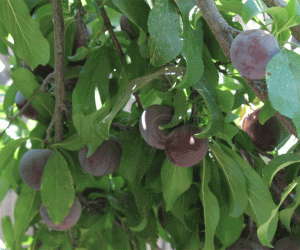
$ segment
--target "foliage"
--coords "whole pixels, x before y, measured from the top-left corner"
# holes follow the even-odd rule
[[[242,24],[233,21],[234,14],[239,14],[245,23],[251,20],[259,24],[265,30],[271,25],[271,32],[281,45],[281,51],[267,64],[266,79],[269,100],[264,104],[255,96],[253,89],[233,66],[219,44],[204,16],[193,0],[90,0],[80,1],[61,0],[66,34],[59,34],[65,38],[65,87],[63,123],[61,128],[64,139],[59,141],[54,139],[56,131],[51,122],[58,108],[56,101],[61,92],[52,78],[44,79],[34,69],[56,68],[55,59],[59,52],[55,48],[53,18],[51,4],[56,0],[0,0],[0,53],[7,55],[9,46],[13,53],[10,57],[12,83],[9,87],[0,85],[0,93],[6,97],[0,107],[1,122],[11,121],[10,128],[15,128],[15,135],[3,127],[0,141],[0,202],[11,187],[18,195],[14,212],[15,224],[8,216],[1,219],[6,244],[9,249],[21,249],[25,242],[32,249],[145,249],[147,243],[155,250],[159,236],[177,249],[226,249],[238,240],[247,238],[256,244],[270,247],[289,234],[300,237],[299,216],[300,193],[298,172],[300,159],[298,142],[282,153],[291,136],[283,125],[280,141],[274,151],[266,153],[255,147],[249,135],[241,129],[241,121],[248,110],[262,107],[259,117],[260,123],[265,123],[276,111],[292,120],[299,134],[300,55],[283,47],[291,34],[290,28],[300,24],[300,9],[297,1],[290,0],[285,8],[269,7],[261,0],[248,0],[243,4],[241,0],[216,1],[217,9],[228,23],[238,32],[243,30]],[[139,126],[143,110],[152,105],[167,105],[174,108],[174,114],[167,124],[160,124],[159,129],[165,131],[164,135],[185,124],[197,125],[201,132],[194,136],[209,141],[208,152],[200,162],[190,167],[178,167],[169,161],[164,150],[150,146],[142,137]],[[123,147],[118,169],[109,175],[93,176],[84,171],[78,158],[78,151],[87,146],[87,158],[113,135]],[[53,149],[53,154],[47,162],[42,179],[40,191],[33,190],[24,183],[19,173],[19,164],[23,155],[30,149]],[[64,231],[51,230],[41,221],[40,208],[42,201],[55,224],[62,223],[77,197],[82,205],[81,217],[73,227]],[[39,113],[37,121],[21,119],[14,99],[19,90],[28,101],[32,97],[31,105]],[[78,48],[73,47],[80,17],[90,30],[85,45]],[[132,29],[138,35],[134,37],[119,28],[121,14],[127,16]],[[261,13],[268,13],[271,18],[261,21],[256,16]],[[134,95],[134,100],[129,112],[123,108]],[[25,234],[29,227],[35,228],[31,237]],[[280,183],[276,182],[278,175],[284,180]],[[31,68],[22,67],[22,60]],[[241,150],[249,155],[244,159]]]

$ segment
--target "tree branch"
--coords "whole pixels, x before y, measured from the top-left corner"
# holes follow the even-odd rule
[[[196,0],[196,3],[213,33],[220,45],[224,53],[230,61],[230,47],[233,40],[232,36],[229,31],[232,29],[226,21],[219,12],[215,5],[215,3],[211,0]],[[255,94],[261,101],[265,103],[268,99],[268,94],[266,82],[263,80],[253,80],[243,77],[246,82]],[[277,118],[283,125],[289,133],[297,137],[296,129],[291,119],[280,114],[280,113],[276,112],[275,114]]]
[[[54,47],[55,55],[55,69],[54,74],[55,72],[56,89],[57,91],[55,101],[55,109],[53,119],[52,121],[55,125],[55,142],[57,143],[63,141],[64,137],[63,132],[63,120],[64,104],[65,92],[64,87],[65,55],[64,24],[63,14],[62,10],[61,1],[59,0],[51,0],[52,9],[54,26],[54,41],[55,49]]]

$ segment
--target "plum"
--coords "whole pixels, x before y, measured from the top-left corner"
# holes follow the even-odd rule
[[[44,79],[51,73],[55,71],[54,70],[49,64],[44,65],[46,66],[42,65],[38,65],[33,71],[33,73],[35,76],[39,76]],[[31,71],[31,70],[28,64],[24,61],[22,63],[22,67],[27,69]]]
[[[31,188],[35,190],[40,191],[41,187],[42,176],[47,162],[51,155],[52,155],[53,151],[49,149],[32,149],[28,151],[27,151],[22,157],[20,161],[19,170],[22,180]]]
[[[57,231],[61,231],[66,230],[72,227],[76,224],[80,217],[82,208],[81,203],[80,203],[78,198],[76,196],[74,202],[72,205],[69,212],[62,222],[59,224],[54,224],[49,215],[46,207],[42,204],[41,203],[40,210],[40,215],[44,223],[45,222],[49,228]]]
[[[250,30],[244,31],[237,36],[233,41],[231,45],[230,54],[233,65],[240,73],[244,77],[252,79],[260,79],[265,77],[266,73],[266,68],[268,63],[276,54],[280,52],[280,47],[275,37],[267,31],[257,29],[259,30]]]
[[[23,113],[23,115],[27,116],[25,117],[35,120],[39,119],[38,118],[39,113],[37,112],[31,104],[30,103]],[[20,91],[18,91],[16,96],[15,98],[15,102],[19,110],[21,110],[26,103],[27,101]]]
[[[120,165],[122,153],[122,147],[118,139],[111,135],[109,140],[105,140],[96,150],[90,157],[87,157],[88,151],[87,145],[78,151],[78,157],[81,167],[82,165],[83,170],[90,174],[94,176],[102,176],[110,174],[117,170]]]
[[[129,20],[127,16],[123,14],[121,14],[120,19],[120,26],[121,30],[125,32],[129,35],[131,39],[135,39],[139,36],[135,33],[137,33],[132,27]]]
[[[279,122],[275,116],[272,117],[268,120],[263,125],[259,123],[259,113],[261,109],[256,109],[255,111],[249,114],[243,119],[242,126],[242,130],[244,130],[251,138],[255,146],[256,146],[263,151],[273,151],[278,143],[280,139],[281,135],[281,126]]]
[[[174,129],[168,136],[165,145],[165,152],[168,159],[175,165],[181,167],[190,167],[198,163],[203,159],[206,154],[208,150],[208,138],[203,138],[199,139],[194,137],[193,135],[201,132],[201,129],[195,125],[184,125]]]
[[[141,117],[139,122],[139,126],[140,132],[144,140],[151,146],[160,149],[164,149],[165,147],[165,143],[167,136],[167,132],[159,129],[159,126],[168,124],[172,119],[174,110],[173,107],[169,106],[157,105],[152,105],[147,108],[143,113]]]

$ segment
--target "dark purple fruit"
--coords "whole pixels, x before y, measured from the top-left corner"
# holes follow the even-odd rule
[[[103,142],[90,157],[87,158],[88,150],[87,145],[78,151],[78,158],[83,170],[90,174],[94,176],[102,176],[110,174],[117,170],[120,165],[122,153],[122,147],[118,139],[113,136],[110,136],[110,139]]]
[[[144,140],[151,146],[160,149],[165,149],[165,144],[167,137],[167,132],[159,129],[159,126],[168,124],[172,119],[174,110],[173,107],[169,106],[156,105],[152,105],[147,108],[143,113],[141,117],[139,122],[139,126],[140,132]]]
[[[120,26],[121,30],[125,32],[129,35],[131,39],[136,39],[138,36],[132,28],[129,20],[127,16],[123,14],[121,14],[120,19]]]
[[[54,70],[48,63],[47,65],[43,66],[45,65],[38,65],[33,71],[33,73],[35,76],[39,76],[44,79],[51,73],[55,71]],[[22,63],[22,67],[27,69],[31,71],[31,70],[28,64],[24,61]]]
[[[168,159],[175,165],[181,167],[190,167],[198,163],[203,159],[206,154],[208,150],[208,138],[203,138],[199,139],[194,137],[194,134],[201,132],[201,129],[194,125],[184,125],[175,129],[168,135],[167,140],[165,144],[165,152]]]
[[[48,149],[34,149],[27,151],[22,157],[20,161],[19,168],[19,172],[22,179],[29,187],[35,190],[40,191],[41,187],[42,176],[47,162],[51,155],[53,151]]]
[[[73,204],[71,207],[69,212],[62,222],[59,224],[54,224],[49,215],[46,208],[43,204],[41,204],[40,209],[40,215],[44,223],[45,222],[49,228],[57,231],[61,231],[66,230],[72,227],[76,224],[80,217],[82,208],[81,204],[76,196]]]
[[[35,110],[31,104],[30,103],[23,113],[23,115],[27,116],[25,117],[35,120],[39,119],[38,118],[39,113]],[[15,102],[19,110],[21,110],[26,103],[27,101],[20,91],[18,91],[16,96],[15,98]]]
[[[280,52],[280,47],[275,37],[267,31],[257,29],[259,30],[250,30],[244,31],[237,36],[233,41],[231,45],[230,54],[233,65],[239,72],[243,76],[247,78],[254,79],[260,79],[265,77],[266,73],[266,68],[268,63],[276,54]]]
[[[268,120],[263,125],[259,123],[259,113],[261,109],[256,109],[255,111],[245,117],[242,124],[242,130],[244,130],[251,138],[255,146],[256,146],[263,151],[273,151],[277,145],[280,139],[281,135],[281,127],[279,122],[275,116],[272,117]]]

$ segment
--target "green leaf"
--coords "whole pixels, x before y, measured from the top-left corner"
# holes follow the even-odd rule
[[[144,140],[141,136],[137,136],[138,133],[140,133],[138,127],[134,127],[129,133],[128,136],[128,140],[126,140],[123,146],[123,150],[122,154],[123,156],[121,159],[120,167],[119,167],[123,177],[131,183],[137,182],[139,183],[148,169],[155,155],[155,149],[150,147]]]
[[[300,56],[294,52],[283,48],[280,52],[273,57],[268,64],[266,69],[268,92],[269,98],[272,105],[279,113],[293,119],[294,117],[296,118],[299,111],[300,103],[300,69],[299,64]]]
[[[206,127],[202,132],[195,136],[196,138],[200,138],[209,137],[216,135],[222,128],[223,120],[224,118],[218,106],[217,94],[213,86],[204,78],[202,78],[201,81],[194,85],[192,86],[194,87],[196,91],[200,93],[204,99],[211,113],[209,115],[209,121]]]
[[[41,200],[39,192],[36,191],[30,188],[25,184],[23,183],[21,186],[21,192],[19,195],[15,206],[14,213],[15,222],[14,227],[15,244],[17,247],[21,247],[21,244],[23,240],[24,235],[35,216],[39,213],[40,203],[41,205]]]
[[[9,248],[13,249],[14,245],[14,234],[13,225],[10,217],[8,216],[4,216],[6,217],[2,217],[1,225],[3,232],[4,239],[6,243]]]
[[[226,248],[232,245],[240,236],[243,228],[244,220],[244,215],[239,216],[241,217],[235,218],[231,216],[230,215],[230,210],[228,206],[226,205],[221,205],[220,208],[220,218],[216,231],[216,235],[217,237],[223,245],[223,249],[224,247]]]
[[[24,68],[17,68],[11,75],[12,78],[17,89],[20,90],[24,97],[28,100],[29,100],[32,95],[40,88],[40,86],[37,82],[33,73],[28,70]],[[55,100],[49,95],[42,91],[33,99],[31,103],[34,108],[39,114],[38,120],[39,119],[43,119],[43,121],[47,122],[51,121],[54,112]]]
[[[280,155],[275,158],[274,158],[264,167],[262,176],[266,184],[270,187],[274,176],[276,175],[276,173],[287,166],[292,164],[293,163],[300,162],[300,156],[297,154],[287,153],[289,154]]]
[[[276,214],[272,214],[273,210],[277,208],[273,200],[270,192],[266,185],[262,179],[249,164],[246,160],[242,158],[236,153],[230,149],[226,147],[221,145],[226,154],[232,158],[239,166],[243,172],[246,179],[247,190],[248,196],[248,206],[246,212],[255,222],[258,228],[268,221],[272,215],[272,219],[273,218],[268,227],[266,227],[262,230],[260,230],[260,234],[258,236],[261,242],[265,245],[269,245],[276,231],[278,219],[278,215],[277,217]]]
[[[67,150],[74,151],[76,151],[84,147],[85,145],[85,144],[78,135],[79,134],[75,134],[63,141],[64,142],[52,144],[53,147],[59,147],[63,148]]]
[[[279,216],[281,221],[286,228],[287,228],[290,233],[291,231],[290,225],[292,217],[296,209],[299,207],[300,203],[300,199],[299,195],[300,185],[297,185],[296,188],[297,191],[296,192],[297,196],[296,194],[295,200],[291,205],[284,209],[279,212]]]
[[[49,44],[40,31],[37,22],[31,17],[28,9],[26,5],[23,0],[4,0],[0,2],[0,8],[1,14],[0,19],[4,25],[6,30],[11,34],[14,40],[14,44],[10,45],[18,57],[25,60],[29,65],[31,69],[37,68],[35,67],[40,64],[45,65],[49,61],[50,53],[50,49]]]
[[[10,88],[6,91],[3,103],[3,109],[5,113],[8,117],[11,116],[12,112],[12,105],[14,105],[15,101],[15,97],[18,91],[15,85],[16,84],[12,84],[8,87]]]
[[[268,8],[265,3],[261,0],[247,0],[244,4],[241,15],[243,20],[246,25],[250,19],[251,20],[254,16],[261,13],[265,10],[268,9]]]
[[[202,182],[201,187],[200,197],[203,204],[204,210],[205,237],[205,245],[204,250],[213,250],[215,249],[214,242],[214,238],[219,220],[220,218],[220,212],[219,203],[217,199],[214,194],[210,191],[209,185],[211,178],[211,173],[206,158],[204,158],[203,163],[203,167],[201,173],[201,178]]]
[[[271,105],[270,101],[268,100],[264,105],[259,113],[259,123],[263,125],[264,125],[265,122],[273,116],[275,115],[275,110]]]
[[[50,217],[55,224],[61,223],[68,213],[70,208],[74,202],[75,194],[72,177],[65,159],[58,151],[54,151],[47,162],[44,171],[42,178],[41,189],[41,195],[44,207],[46,207]]]
[[[228,90],[226,90],[222,91],[217,89],[216,92],[218,98],[219,104],[221,111],[225,112],[227,113],[231,111],[234,103],[234,95]]]
[[[171,2],[167,0],[157,0],[149,15],[148,24],[149,32],[151,36],[150,47],[151,61],[155,67],[161,66],[167,63],[173,59],[182,51],[183,45],[182,41],[180,39],[181,28],[180,25],[180,17],[176,12]]]
[[[258,235],[259,238],[262,243],[262,244],[272,247],[272,246],[270,243],[271,238],[268,238],[269,234],[268,236],[269,227],[274,227],[275,225],[274,221],[275,219],[277,223],[278,217],[278,211],[281,205],[285,199],[295,187],[299,184],[300,180],[300,176],[297,180],[289,184],[288,187],[286,187],[282,195],[280,202],[276,208],[274,209],[273,210],[270,217],[264,224],[259,227],[257,231]]]
[[[195,7],[195,1],[187,1],[175,0],[175,1],[179,8],[182,16],[183,28],[183,46],[182,53],[185,58],[187,65],[187,72],[182,81],[180,86],[185,85],[191,86],[197,83],[201,78],[204,72],[204,65],[202,57],[203,51],[203,36],[202,23],[198,22],[197,28],[195,31],[191,26],[189,20],[190,11]]]
[[[215,144],[209,146],[214,156],[225,175],[231,192],[231,211],[230,216],[237,218],[241,216],[241,215],[245,210],[248,204],[248,196],[246,190],[246,181],[243,172],[237,163],[225,153],[219,145]]]
[[[188,106],[187,102],[187,98],[183,90],[177,89],[174,98],[174,110],[175,108],[174,114],[171,121],[167,124],[162,126],[159,126],[165,129],[174,127],[184,120],[184,119],[187,114]]]
[[[6,167],[12,159],[14,155],[16,149],[26,142],[29,138],[21,138],[16,140],[8,142],[0,151],[0,160],[1,158],[0,165],[0,173],[2,173],[5,169]]]
[[[164,199],[166,203],[166,211],[167,211],[171,210],[174,204],[181,194],[188,190],[192,183],[193,175],[193,169],[192,167],[186,168],[179,167],[174,165],[168,160],[166,159],[163,165],[161,170],[161,174],[163,194]]]

